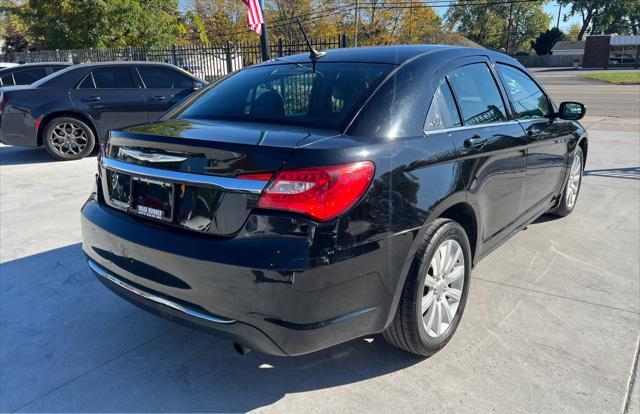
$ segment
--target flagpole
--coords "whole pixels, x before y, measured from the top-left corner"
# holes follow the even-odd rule
[[[265,23],[262,24],[262,34],[260,38],[261,49],[262,61],[266,61],[270,59],[269,43],[267,27],[266,23],[266,19],[265,0],[259,0],[259,3],[262,10],[262,13],[264,17]]]

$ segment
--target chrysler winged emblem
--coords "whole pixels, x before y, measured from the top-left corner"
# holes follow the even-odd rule
[[[165,163],[182,162],[188,159],[186,157],[163,154],[153,153],[147,153],[137,150],[126,148],[119,148],[119,157],[130,157],[142,161],[154,163]]]

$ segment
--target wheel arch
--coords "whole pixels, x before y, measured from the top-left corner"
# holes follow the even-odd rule
[[[46,127],[50,121],[56,118],[63,117],[71,117],[76,118],[82,121],[88,125],[91,129],[94,135],[96,142],[96,146],[99,141],[99,137],[97,128],[95,124],[92,119],[84,114],[74,111],[67,110],[61,111],[53,112],[44,116],[38,130],[37,136],[37,140],[38,146],[42,146],[44,143],[43,137]]]
[[[588,147],[588,137],[584,136],[579,140],[578,145],[582,150],[583,154],[583,169],[586,164],[587,159]]]

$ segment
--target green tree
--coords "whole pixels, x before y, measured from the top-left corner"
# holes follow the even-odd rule
[[[630,33],[637,34],[640,32],[640,0],[617,0],[613,1],[601,0],[558,0],[559,4],[569,7],[569,11],[565,16],[565,20],[572,16],[580,15],[581,21],[581,26],[576,40],[582,40],[586,34]]]
[[[26,0],[22,6],[9,8],[8,12],[19,19],[25,26],[28,35],[38,47],[47,49],[120,47],[129,46],[166,46],[175,42],[180,32],[180,26],[178,8],[178,0]]]
[[[558,41],[563,40],[565,36],[563,32],[557,28],[553,28],[542,33],[533,41],[531,43],[531,47],[535,50],[538,55],[548,55],[553,47]]]
[[[545,1],[536,2],[502,3],[498,4],[490,0],[485,0],[480,2],[469,3],[465,1],[459,1],[449,8],[445,16],[449,28],[463,34],[471,40],[491,49],[502,50],[506,49],[507,39],[509,42],[509,52],[522,48],[529,48],[530,41],[549,28],[551,16],[543,11]]]
[[[565,36],[566,40],[575,41],[577,41],[579,33],[580,33],[581,25],[577,23],[572,23],[569,28],[568,32]]]

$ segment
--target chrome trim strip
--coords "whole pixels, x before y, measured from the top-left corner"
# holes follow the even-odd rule
[[[446,133],[465,130],[472,129],[486,128],[493,127],[516,124],[516,125],[520,123],[516,121],[508,121],[504,122],[500,122],[488,124],[471,125],[451,128],[446,128],[435,130],[423,130],[424,135],[429,135],[441,133]]]
[[[167,306],[190,316],[216,323],[225,324],[235,323],[237,321],[230,319],[222,319],[194,310],[179,304],[163,298],[144,291],[133,286],[119,279],[108,272],[108,271],[91,259],[88,259],[88,265],[95,274],[104,279],[132,293],[150,301]]]
[[[119,156],[126,156],[142,161],[150,162],[155,163],[161,163],[182,162],[187,160],[187,157],[175,156],[166,154],[152,153],[146,153],[141,151],[128,148],[119,148],[118,153]]]
[[[132,164],[106,157],[102,157],[101,163],[104,168],[118,172],[139,176],[179,183],[192,184],[207,186],[234,192],[260,194],[268,181],[243,179],[215,176],[203,175],[176,171],[159,169]]]

